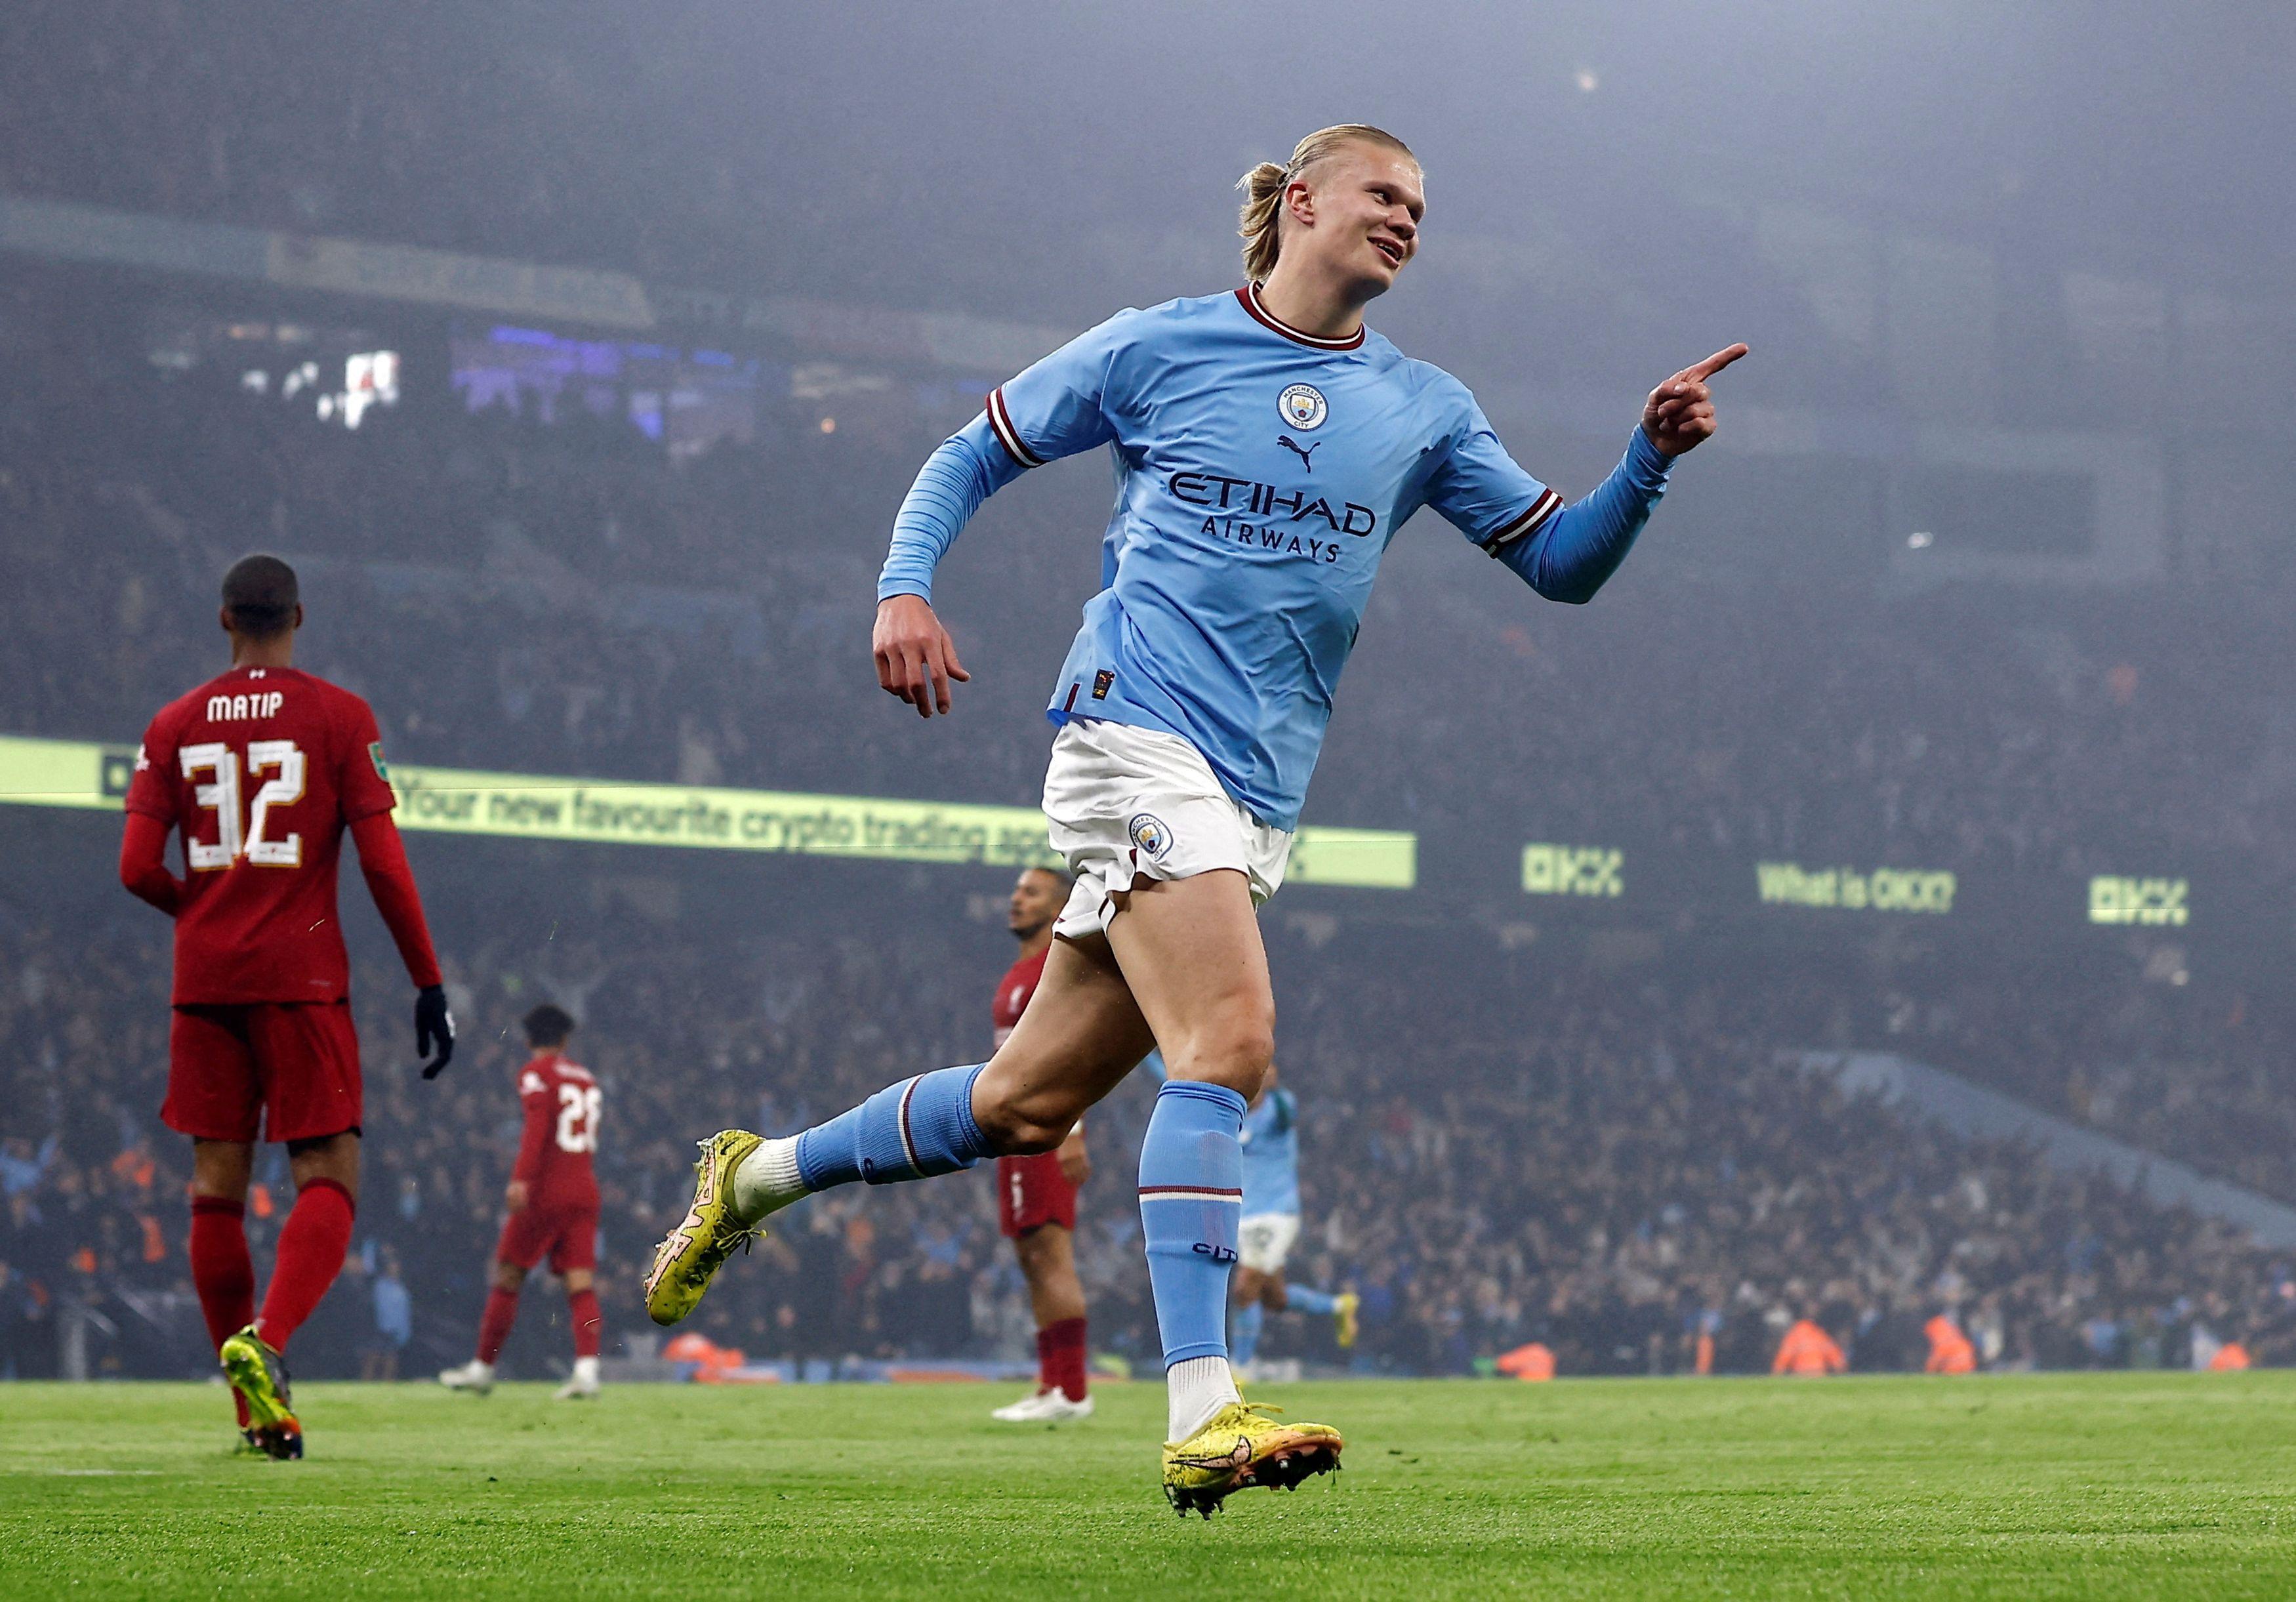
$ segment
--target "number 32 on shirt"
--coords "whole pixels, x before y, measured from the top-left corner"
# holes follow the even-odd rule
[[[242,768],[239,753],[219,741],[184,746],[177,752],[183,777],[193,782],[194,804],[217,815],[217,840],[210,844],[185,837],[188,865],[195,873],[225,869],[242,856],[254,865],[292,868],[302,865],[302,836],[290,832],[275,839],[268,836],[272,809],[285,808],[303,797],[307,759],[292,740],[275,739],[250,742],[246,751],[247,776],[263,780],[246,809],[242,825]]]

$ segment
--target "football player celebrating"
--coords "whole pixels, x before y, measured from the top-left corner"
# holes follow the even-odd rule
[[[1091,1173],[1081,1119],[1055,1152],[998,1157],[996,1174],[1001,1232],[1013,1241],[1029,1294],[1037,1334],[1038,1385],[1035,1393],[992,1412],[997,1420],[1019,1423],[1067,1422],[1089,1417],[1094,1408],[1087,1388],[1086,1304],[1073,1254],[1077,1190]],[[1021,942],[1020,954],[999,985],[992,1007],[993,1045],[1001,1047],[1018,1023],[1037,985],[1053,941],[1053,926],[1070,890],[1068,877],[1047,867],[1029,867],[1018,875],[1008,905],[1008,926]]]
[[[360,697],[291,666],[295,634],[304,620],[293,570],[275,556],[253,555],[234,564],[224,579],[220,622],[231,643],[231,669],[159,711],[144,735],[127,795],[120,875],[127,888],[175,919],[173,1010],[163,1121],[194,1143],[189,1254],[194,1286],[250,1444],[275,1458],[300,1458],[303,1433],[292,1410],[283,1351],[338,1275],[351,1236],[358,1174],[363,1086],[336,890],[341,834],[352,834],[366,883],[416,987],[415,1031],[428,1080],[451,1058],[455,1030],[416,888],[390,813],[395,805],[374,714]],[[278,1237],[275,1268],[258,1314],[242,1216],[258,1129],[266,1139],[286,1144],[297,1197]],[[166,864],[168,835],[179,832],[187,875],[178,880]]]
[[[571,1377],[555,1394],[558,1400],[593,1400],[600,1394],[599,1362],[602,1321],[594,1284],[600,1197],[594,1172],[603,1095],[592,1073],[563,1054],[576,1023],[569,1014],[546,1003],[531,1010],[521,1023],[532,1055],[519,1072],[518,1089],[523,1113],[521,1145],[504,1197],[508,1213],[495,1254],[493,1284],[482,1315],[474,1358],[464,1366],[442,1371],[437,1377],[447,1387],[485,1394],[494,1384],[496,1361],[512,1326],[525,1275],[547,1253],[552,1272],[562,1277],[569,1300],[575,1357]]]
[[[807,1194],[846,1183],[907,1181],[969,1167],[986,1156],[1056,1151],[1079,1117],[1159,1042],[1172,1075],[1159,1091],[1139,1162],[1139,1204],[1168,1384],[1163,1488],[1176,1508],[1210,1512],[1239,1488],[1290,1484],[1337,1466],[1343,1442],[1327,1425],[1282,1423],[1242,1404],[1227,1361],[1225,1321],[1241,1204],[1241,1123],[1273,1056],[1275,998],[1255,908],[1279,888],[1335,694],[1385,547],[1414,512],[1430,506],[1546,598],[1587,603],[1624,561],[1680,456],[1715,431],[1709,379],[1746,353],[1735,344],[1671,375],[1649,394],[1621,461],[1593,494],[1572,505],[1512,460],[1464,384],[1367,330],[1362,315],[1416,256],[1425,201],[1422,168],[1402,142],[1378,128],[1347,124],[1309,135],[1283,166],[1264,162],[1245,177],[1245,284],[1231,292],[1119,313],[990,393],[983,414],[934,451],[898,514],[879,592],[873,652],[881,686],[930,719],[968,677],[931,601],[935,568],[986,497],[1036,465],[1098,446],[1111,449],[1119,496],[1103,538],[1103,579],[1049,701],[1055,735],[1043,797],[1052,840],[1077,878],[1032,1006],[991,1061],[924,1072],[791,1139],[725,1130],[707,1142],[690,1212],[660,1245],[646,1286],[650,1314],[664,1324],[684,1318],[758,1220]]]

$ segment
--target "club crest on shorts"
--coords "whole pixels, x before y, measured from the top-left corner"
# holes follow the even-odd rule
[[[1323,394],[1312,385],[1299,383],[1285,388],[1279,396],[1279,413],[1286,423],[1301,431],[1311,431],[1322,425],[1328,414],[1327,403]]]
[[[1173,839],[1168,826],[1153,815],[1144,812],[1133,816],[1128,825],[1128,834],[1135,846],[1153,859],[1160,859],[1168,850]]]

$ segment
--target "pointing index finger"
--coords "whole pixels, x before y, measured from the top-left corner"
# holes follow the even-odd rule
[[[1749,354],[1749,346],[1740,341],[1717,352],[1685,371],[1682,376],[1695,381],[1707,379]]]

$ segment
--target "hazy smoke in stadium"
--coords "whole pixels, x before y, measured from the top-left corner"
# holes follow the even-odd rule
[[[309,612],[297,659],[375,702],[471,1051],[443,1118],[377,1056],[373,1180],[359,1215],[405,1262],[422,1360],[458,1356],[494,1206],[504,1031],[540,999],[565,1004],[614,1095],[600,1150],[613,1278],[659,1227],[692,1116],[793,1129],[901,1072],[985,1051],[987,989],[1011,954],[1000,911],[1043,776],[1045,693],[1098,571],[1105,464],[1056,464],[989,505],[936,590],[974,674],[953,723],[920,731],[869,680],[870,596],[889,522],[919,461],[1020,365],[1117,308],[1234,287],[1235,177],[1339,119],[1392,127],[1426,164],[1426,245],[1373,325],[1467,381],[1523,461],[1575,495],[1607,471],[1651,383],[1738,338],[1724,423],[1596,606],[1542,607],[1429,515],[1396,541],[1340,702],[1308,820],[1388,834],[1320,853],[1268,912],[1286,1078],[1310,1107],[1306,1136],[1379,1175],[1484,1139],[1552,1161],[1445,1205],[1443,1228],[1492,1228],[1517,1264],[1471,1315],[1403,1281],[1432,1255],[1381,1186],[1332,1184],[1326,1266],[1393,1292],[1365,1338],[1395,1368],[1456,1369],[1518,1343],[1553,1304],[1567,1365],[1659,1362],[1603,1319],[1708,1308],[1754,1345],[1887,1254],[1848,1236],[1824,1274],[1780,1267],[1785,1224],[1716,1245],[1699,1209],[1754,1209],[1768,1157],[1873,1154],[1895,1185],[1978,1215],[2031,1167],[1993,1124],[1895,1154],[1880,1112],[1808,1094],[1801,1051],[1867,1049],[1866,1084],[1980,1089],[2243,1189],[2242,1220],[2296,1227],[2288,973],[2296,871],[2292,428],[2281,390],[2296,338],[2296,209],[2287,202],[2296,13],[2278,7],[1540,5],[771,7],[322,8],[20,0],[0,61],[0,818],[2,1158],[11,1198],[95,1186],[120,1241],[145,1238],[115,1172],[179,1181],[153,1117],[165,1050],[165,927],[113,883],[118,800],[152,710],[219,667],[215,579],[249,549],[291,560]],[[2026,1277],[1991,1310],[2005,1350],[2054,1364],[2230,1335],[2275,1292],[2264,1251],[2057,1176],[2000,1205]],[[972,1227],[882,1202],[878,1277],[834,1307],[804,1298],[851,1267],[826,1225],[722,1335],[775,1360],[1009,1348],[1018,1305]],[[1152,1347],[1136,1242],[1114,1232],[1087,1264],[1108,1341]],[[60,1277],[86,1244],[140,1292],[181,1278],[168,1259],[12,1223],[0,1248]],[[2065,1313],[2066,1263],[2143,1249],[2154,1277]],[[527,776],[678,787],[567,819]],[[1607,1279],[1595,1238],[1665,1240],[1672,1275]],[[724,798],[727,830],[843,854],[683,850]],[[1841,1303],[1917,1330],[1940,1275]],[[361,986],[402,1012],[380,928],[353,910]],[[2267,1357],[2296,1354],[2287,1323],[2254,1313]],[[784,1345],[783,1305],[834,1332]],[[1107,1171],[1139,1121],[1111,1109]]]

